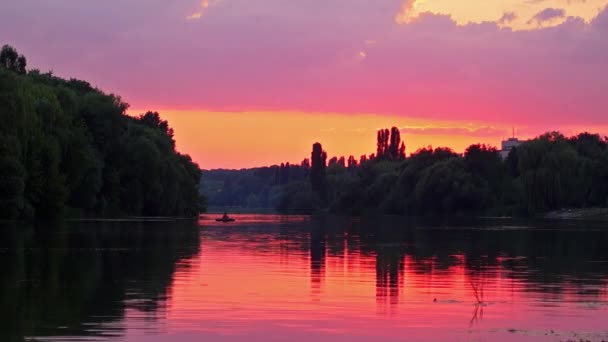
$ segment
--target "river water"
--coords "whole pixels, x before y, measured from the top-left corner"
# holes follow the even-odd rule
[[[195,221],[145,220],[70,222],[50,225],[0,224],[0,341],[435,341],[608,341],[608,227],[603,223],[577,222],[525,221],[502,219],[455,219],[419,220],[399,218],[320,218],[262,215],[237,215],[235,223],[217,223],[215,217],[203,216]]]

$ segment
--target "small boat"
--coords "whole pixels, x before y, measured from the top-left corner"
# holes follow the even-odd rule
[[[229,217],[227,213],[224,213],[222,217],[215,220],[218,222],[233,222],[236,220],[233,218]]]

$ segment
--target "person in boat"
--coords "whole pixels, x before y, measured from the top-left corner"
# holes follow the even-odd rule
[[[230,218],[227,213],[228,212],[225,212],[222,217],[223,220],[229,220]]]

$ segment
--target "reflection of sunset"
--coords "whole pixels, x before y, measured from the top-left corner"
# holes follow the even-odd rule
[[[265,334],[277,338],[298,332],[303,338],[309,334],[329,335],[337,338],[357,335],[395,337],[400,331],[423,340],[435,340],[450,331],[459,334],[487,334],[491,332],[505,332],[512,327],[520,329],[595,329],[599,323],[584,311],[584,303],[606,302],[607,298],[606,283],[586,287],[586,292],[565,278],[561,284],[529,283],[530,273],[516,265],[527,260],[505,257],[494,259],[484,257],[478,260],[464,254],[442,255],[420,258],[412,249],[396,243],[368,244],[357,234],[329,234],[316,230],[246,229],[217,227],[208,229],[202,233],[200,256],[189,261],[191,267],[176,273],[168,308],[169,330],[200,331],[222,335]],[[483,304],[475,305],[478,300],[475,290],[481,293]],[[436,334],[428,335],[430,327],[436,329]],[[606,306],[598,306],[597,310],[605,312]]]

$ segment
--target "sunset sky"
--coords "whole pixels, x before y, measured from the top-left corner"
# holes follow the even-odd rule
[[[375,148],[375,130],[398,125],[410,153],[425,145],[453,147],[458,152],[475,141],[496,145],[514,129],[524,139],[554,129],[570,135],[584,130],[608,134],[608,0],[290,0],[125,0],[121,1],[43,0],[0,1],[0,44],[9,43],[28,57],[29,67],[52,71],[58,76],[84,79],[107,92],[119,94],[131,105],[130,115],[156,109],[175,129],[178,149],[193,156],[202,168],[238,168],[299,161],[309,156],[312,143],[320,141],[330,156],[371,154]]]

